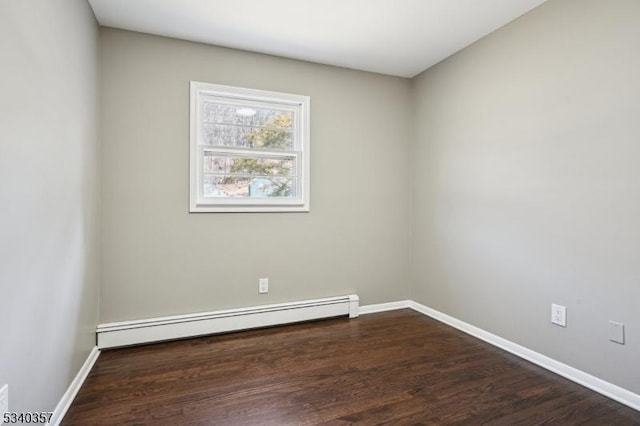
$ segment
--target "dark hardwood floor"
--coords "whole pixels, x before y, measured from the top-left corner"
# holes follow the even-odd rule
[[[546,424],[640,425],[640,413],[409,309],[363,316],[352,320],[344,318],[107,351],[102,353],[64,420],[63,425],[127,425],[157,424],[164,425],[302,425],[325,424],[379,424],[402,425],[480,424],[513,425]]]

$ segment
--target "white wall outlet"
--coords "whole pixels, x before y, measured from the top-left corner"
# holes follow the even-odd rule
[[[552,304],[551,315],[551,323],[564,327],[566,327],[566,307],[561,305]]]
[[[259,281],[259,293],[261,294],[268,293],[269,290],[268,285],[269,287],[268,278],[260,278]]]
[[[624,344],[624,325],[625,324],[613,321],[609,321],[609,340],[620,344]]]
[[[5,384],[0,390],[0,424],[1,426],[4,422],[4,413],[8,412],[8,384]]]

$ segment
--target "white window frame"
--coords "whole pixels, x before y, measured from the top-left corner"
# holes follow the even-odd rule
[[[191,81],[190,86],[190,212],[310,212],[309,194],[310,184],[309,180],[310,162],[310,98],[307,96]],[[270,153],[283,154],[294,157],[299,178],[295,198],[223,198],[203,197],[203,182],[204,178],[202,157],[205,150],[223,154],[246,155],[255,155],[268,158]],[[262,108],[276,108],[293,112],[294,120],[293,144],[294,151],[282,151],[221,147],[199,144],[202,137],[202,106],[205,98],[218,98],[225,102],[242,106]]]

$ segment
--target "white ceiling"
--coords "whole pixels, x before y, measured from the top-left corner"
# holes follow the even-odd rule
[[[546,1],[542,0],[89,0],[98,20],[101,25],[315,62],[405,77],[412,77]]]

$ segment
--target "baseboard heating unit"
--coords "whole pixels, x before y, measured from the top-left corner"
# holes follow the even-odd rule
[[[97,326],[97,345],[99,349],[111,348],[219,333],[243,330],[347,315],[351,318],[359,316],[359,299],[356,294],[318,299],[215,311],[102,324]]]

